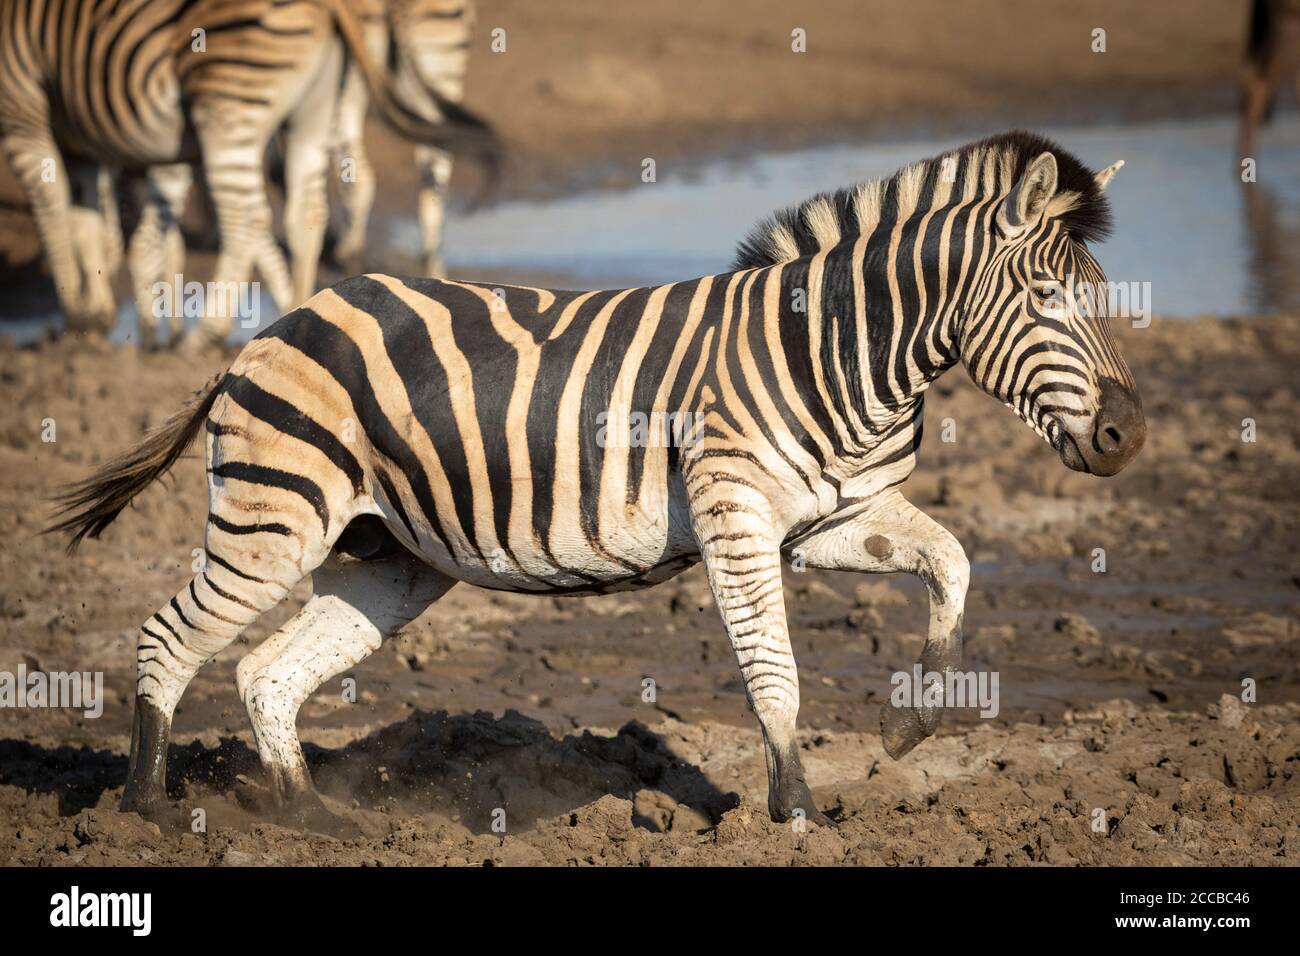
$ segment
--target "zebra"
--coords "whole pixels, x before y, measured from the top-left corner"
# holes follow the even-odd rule
[[[317,257],[323,232],[324,174],[333,100],[348,58],[356,62],[384,119],[412,139],[470,153],[490,161],[497,147],[490,129],[464,110],[435,98],[441,120],[432,123],[399,101],[386,74],[369,61],[361,28],[345,0],[73,0],[0,0],[0,131],[6,155],[31,204],[64,313],[74,328],[111,324],[112,295],[108,275],[95,267],[94,253],[73,236],[68,166],[74,161],[133,171],[201,161],[215,203],[221,240],[214,280],[223,288],[247,281],[256,268],[283,309],[293,301],[293,284],[284,257],[271,232],[262,166],[267,140],[282,124],[286,125],[291,178],[306,182],[286,208],[286,230],[295,262]],[[171,176],[167,188],[149,188],[142,220],[153,225],[128,245],[139,300],[140,277],[173,256],[159,245],[174,227],[186,184]],[[208,303],[197,342],[224,339],[232,323],[227,303]]]
[[[167,470],[200,429],[205,432],[209,500],[203,569],[140,628],[133,738],[123,809],[166,814],[164,765],[172,711],[194,672],[311,573],[314,594],[296,616],[238,663],[235,677],[277,805],[293,819],[324,827],[332,817],[313,787],[294,724],[300,706],[324,682],[354,667],[460,581],[495,590],[579,596],[648,587],[702,561],[766,747],[769,815],[827,822],[810,794],[795,738],[799,690],[784,604],[781,563],[797,557],[804,567],[918,575],[929,591],[929,630],[918,663],[944,676],[961,664],[961,620],[971,569],[958,539],[898,491],[917,463],[925,390],[941,373],[962,361],[976,385],[1006,405],[1075,470],[1108,477],[1126,467],[1144,443],[1145,423],[1136,387],[1109,329],[1101,270],[1087,247],[1111,228],[1104,188],[1121,162],[1094,174],[1061,147],[1035,134],[1013,130],[904,168],[892,177],[817,196],[764,222],[742,243],[732,271],[659,287],[581,292],[371,274],[337,283],[267,329],[142,444],[66,491],[51,529],[71,533],[69,549],[101,533],[139,491]],[[940,706],[882,707],[881,732],[886,752],[899,758],[938,728]],[[658,421],[633,441],[620,424],[639,415]],[[678,416],[670,441],[663,416]]]
[[[438,115],[428,91],[433,89],[447,102],[458,103],[462,98],[476,8],[469,0],[372,0],[361,15],[371,54],[377,63],[385,61],[391,43],[397,71],[396,88],[405,103],[425,103],[424,112]],[[343,227],[333,253],[349,273],[358,271],[375,190],[375,175],[366,153],[363,132],[369,95],[359,71],[350,72],[339,98],[332,149],[337,162],[352,160],[354,176],[339,187]],[[418,180],[417,211],[421,240],[423,274],[440,278],[446,272],[441,246],[446,200],[454,159],[448,151],[417,144],[414,149]]]

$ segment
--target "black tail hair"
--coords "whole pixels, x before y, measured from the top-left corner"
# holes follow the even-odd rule
[[[169,470],[200,429],[220,392],[224,376],[222,372],[212,379],[163,424],[149,433],[139,445],[103,466],[87,479],[65,487],[55,498],[59,505],[44,533],[66,532],[72,534],[66,551],[72,555],[85,537],[96,538],[142,490]]]

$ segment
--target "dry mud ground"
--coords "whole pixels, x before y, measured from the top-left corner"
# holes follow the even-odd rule
[[[103,670],[107,702],[99,720],[65,710],[0,710],[0,863],[25,864],[1030,864],[1296,864],[1300,855],[1300,674],[1296,381],[1300,321],[1161,321],[1121,336],[1143,390],[1150,430],[1147,447],[1127,473],[1107,482],[1065,471],[1051,451],[955,370],[933,389],[921,466],[904,491],[958,534],[975,564],[966,618],[968,666],[1000,672],[1002,711],[993,720],[953,711],[937,736],[897,763],[885,756],[875,730],[891,672],[911,666],[926,622],[925,592],[912,579],[788,572],[787,600],[802,680],[801,747],[814,795],[839,823],[800,834],[767,821],[760,737],[699,569],[650,591],[593,599],[518,597],[460,587],[353,673],[360,699],[346,704],[336,679],[306,704],[300,722],[317,782],[331,805],[364,829],[365,837],[346,841],[280,827],[261,811],[261,776],[234,683],[235,661],[299,605],[299,592],[195,679],[177,715],[169,778],[180,811],[206,810],[207,833],[171,833],[115,810],[126,769],[136,627],[188,579],[206,503],[200,459],[188,457],[99,540],[66,559],[58,541],[39,536],[43,498],[137,438],[219,365],[68,340],[36,350],[0,352],[0,669]],[[656,680],[657,703],[641,702],[642,678]],[[1243,679],[1255,682],[1258,703],[1240,702]],[[1256,421],[1257,442],[1242,442],[1242,419]],[[506,835],[491,832],[495,809],[505,809]],[[56,443],[40,440],[45,418],[57,424]],[[1106,550],[1106,573],[1091,570],[1095,548]],[[952,418],[956,442],[943,443],[943,419]]]

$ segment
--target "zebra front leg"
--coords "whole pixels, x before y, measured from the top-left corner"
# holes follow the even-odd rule
[[[449,590],[455,581],[408,555],[402,554],[389,558],[361,562],[332,556],[313,573],[313,596],[296,616],[237,665],[237,684],[252,723],[259,756],[270,779],[272,797],[283,814],[297,824],[338,834],[350,828],[326,809],[314,788],[295,725],[301,705],[326,681],[354,667]]]
[[[771,818],[779,823],[800,815],[823,825],[831,822],[815,807],[799,757],[796,734],[799,693],[797,669],[790,643],[783,598],[779,540],[773,529],[767,503],[754,496],[737,496],[742,487],[714,474],[696,471],[688,478],[693,525],[712,590],[737,659],[749,703],[756,714],[763,733],[768,776],[768,805]]]
[[[930,606],[927,638],[919,660],[923,673],[943,676],[960,668],[962,656],[962,618],[969,579],[969,563],[961,546],[951,533],[892,489],[852,520],[791,543],[785,550],[815,568],[883,573],[904,571],[919,576],[928,589]],[[897,760],[938,729],[942,706],[896,707],[886,702],[881,711],[881,732],[885,750]]]

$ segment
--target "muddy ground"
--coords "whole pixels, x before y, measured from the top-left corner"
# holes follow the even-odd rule
[[[920,467],[904,490],[958,535],[975,564],[966,615],[967,665],[1000,673],[1001,713],[950,712],[939,734],[897,763],[885,755],[875,730],[891,674],[914,661],[926,622],[925,592],[913,579],[790,571],[786,594],[802,681],[801,746],[813,794],[839,825],[800,834],[767,821],[761,741],[700,570],[648,591],[600,598],[549,599],[488,593],[462,585],[352,674],[360,695],[349,704],[337,679],[308,702],[299,721],[317,782],[330,804],[367,834],[347,841],[277,826],[264,810],[260,771],[234,684],[235,662],[301,604],[302,589],[202,672],[179,707],[169,767],[177,812],[206,811],[207,833],[172,833],[116,811],[126,769],[136,627],[188,579],[204,516],[202,463],[193,456],[73,559],[40,531],[45,496],[128,444],[216,370],[219,363],[74,341],[0,354],[0,669],[103,670],[107,701],[99,720],[61,709],[0,710],[0,864],[776,864],[1287,864],[1300,863],[1300,580],[1296,369],[1300,320],[1164,321],[1121,335],[1144,396],[1150,432],[1144,453],[1121,477],[1102,481],[1066,471],[1049,449],[954,369],[933,391]],[[643,677],[657,683],[656,702],[642,702]],[[505,810],[506,834],[491,831],[495,810]],[[1245,418],[1254,419],[1257,441],[1242,441]],[[1245,680],[1256,688],[1256,703],[1241,703]],[[1105,549],[1105,573],[1093,571],[1097,548]],[[41,441],[50,418],[57,441]]]

